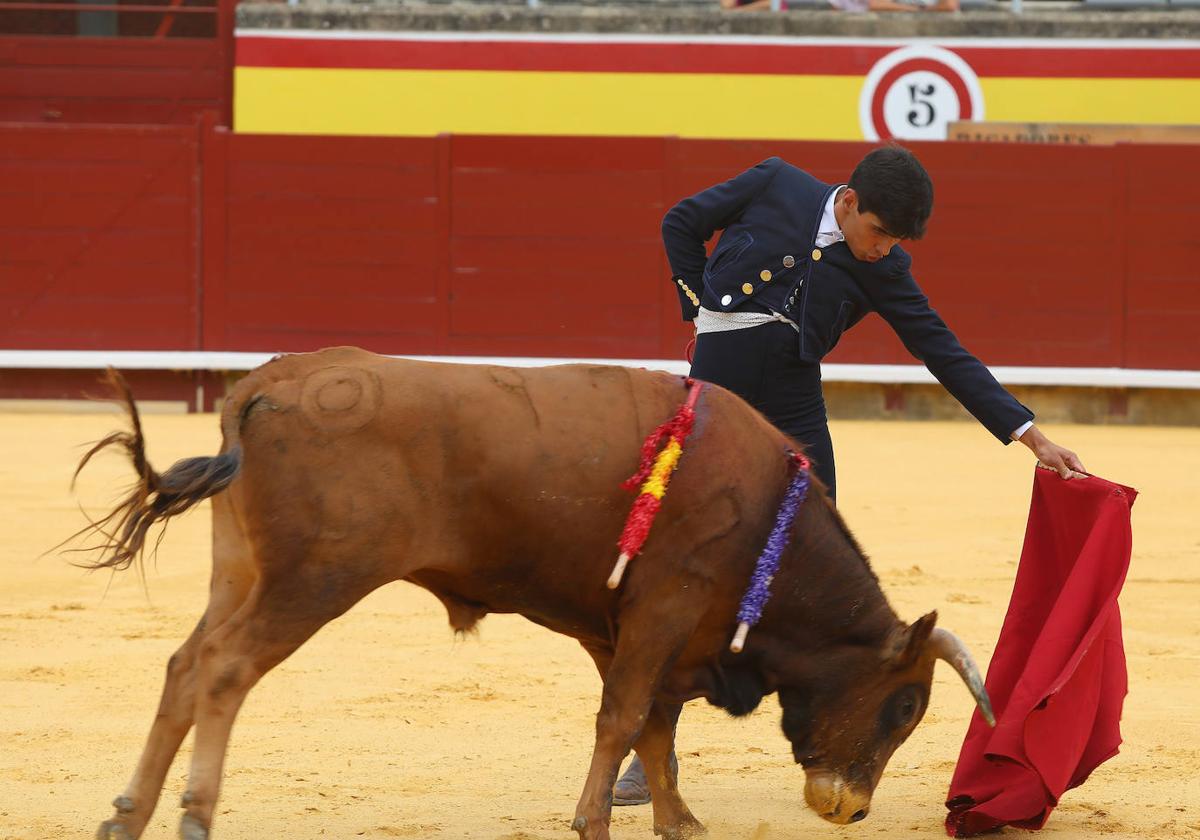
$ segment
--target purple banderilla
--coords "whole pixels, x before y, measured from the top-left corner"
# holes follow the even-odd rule
[[[741,652],[750,628],[758,623],[770,595],[770,585],[779,568],[782,555],[790,540],[791,527],[800,506],[805,499],[809,487],[810,463],[803,455],[797,453],[792,456],[799,467],[787,489],[765,547],[759,557],[749,586],[742,600],[737,617],[739,624],[730,648],[733,653]]]

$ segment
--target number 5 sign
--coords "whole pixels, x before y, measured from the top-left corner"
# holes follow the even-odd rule
[[[920,45],[901,48],[886,55],[871,68],[864,82],[859,101],[860,124],[865,138],[872,141],[893,139],[912,140],[945,140],[948,123],[961,119],[980,120],[984,117],[983,97],[977,76],[969,65],[957,55],[940,47]]]

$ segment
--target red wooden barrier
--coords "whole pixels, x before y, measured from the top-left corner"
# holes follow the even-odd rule
[[[230,134],[210,123],[199,129],[0,126],[0,345],[10,348],[304,350],[344,342],[392,353],[679,358],[686,337],[658,235],[661,216],[674,201],[776,153],[829,181],[842,181],[869,146],[862,144],[523,137],[335,138]],[[1199,147],[1080,148],[939,143],[913,146],[936,181],[935,213],[926,240],[912,245],[917,278],[964,343],[990,364],[1200,369],[1200,344],[1191,337],[1200,313],[1200,239]],[[874,317],[846,336],[832,361],[906,364],[912,360],[883,323]]]
[[[192,124],[199,115],[212,112],[224,124],[231,124],[234,0],[198,0],[186,6],[121,3],[82,5],[41,0],[21,0],[0,4],[0,117],[0,121],[13,122],[156,124]]]
[[[9,348],[65,349],[199,349],[198,198],[199,145],[196,128],[168,126],[143,127],[6,125],[0,128],[0,345]]]
[[[658,231],[666,202],[662,182],[663,140],[632,138],[614,142],[598,138],[547,141],[537,137],[454,137],[452,141],[450,266],[451,270],[450,349],[453,353],[653,358],[663,354],[661,308],[673,298]],[[669,357],[680,355],[677,342]]]
[[[275,351],[349,343],[385,350],[430,354],[444,352],[446,294],[438,288],[438,267],[444,262],[445,236],[438,223],[446,198],[439,194],[435,139],[286,137],[215,134],[207,151],[213,166],[207,177],[223,179],[221,185],[209,185],[210,194],[224,197],[206,204],[205,341],[206,348]]]
[[[1172,148],[1127,146],[1115,148],[1119,171],[1124,175],[1119,186],[1122,236],[1115,230],[1117,258],[1108,270],[1123,275],[1123,363],[1124,367],[1159,368],[1200,368],[1200,338],[1196,337],[1200,316],[1200,172],[1200,155],[1183,147]]]

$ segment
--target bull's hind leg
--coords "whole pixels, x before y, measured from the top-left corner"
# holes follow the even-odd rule
[[[195,717],[196,729],[189,784],[182,801],[185,810],[179,832],[182,840],[207,840],[219,793],[225,756],[234,720],[247,694],[259,679],[308,640],[326,623],[340,615],[378,584],[342,579],[334,589],[327,581],[308,585],[302,578],[283,581],[260,581],[234,615],[202,642],[198,651]]]
[[[249,564],[250,554],[229,512],[227,496],[219,496],[214,499],[214,566],[209,603],[204,614],[188,639],[168,660],[166,675],[158,709],[136,770],[124,792],[114,800],[115,815],[101,824],[97,832],[97,840],[135,840],[140,836],[155,810],[167,772],[182,742],[192,725],[195,705],[196,654],[204,637],[224,622],[245,600],[253,580],[253,571]]]
[[[115,816],[101,824],[96,834],[97,840],[134,840],[140,836],[156,807],[167,771],[192,723],[192,707],[194,700],[193,670],[196,650],[207,620],[203,617],[190,637],[168,660],[166,677],[158,710],[141,756],[132,778],[123,793],[114,799]]]

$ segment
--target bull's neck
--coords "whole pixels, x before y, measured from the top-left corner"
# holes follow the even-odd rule
[[[818,497],[806,503],[797,519],[792,542],[781,561],[779,571],[771,585],[773,603],[750,636],[752,640],[757,636],[765,643],[763,653],[770,660],[772,650],[790,659],[797,656],[818,658],[832,648],[848,646],[882,647],[890,632],[901,622],[887,600],[868,561],[835,510]]]

